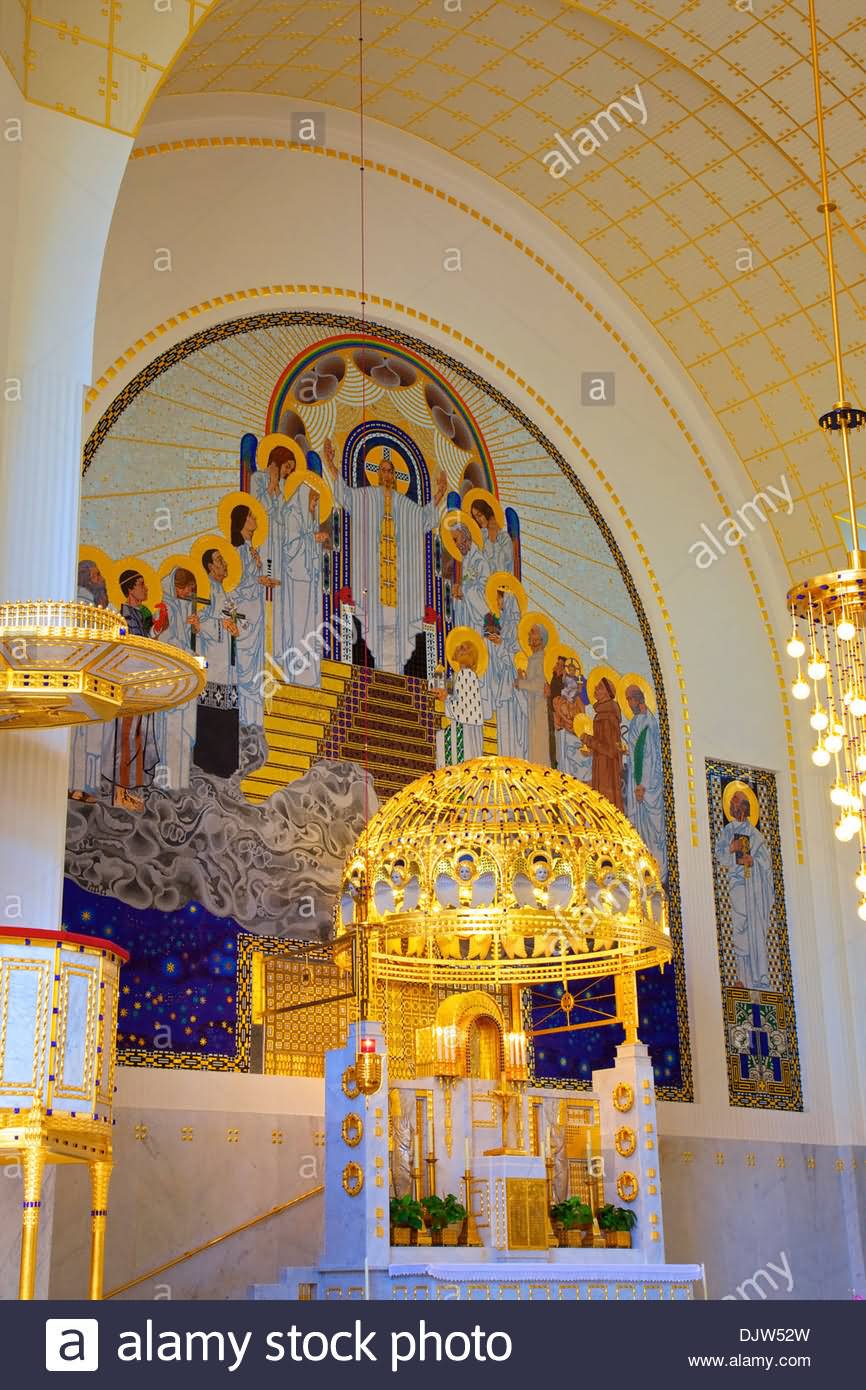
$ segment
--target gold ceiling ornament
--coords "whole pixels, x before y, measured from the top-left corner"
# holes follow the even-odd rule
[[[838,816],[834,834],[842,843],[858,839],[860,863],[854,883],[860,895],[858,915],[866,922],[866,634],[866,558],[860,548],[849,434],[866,424],[866,412],[847,400],[838,308],[831,214],[837,210],[829,195],[815,5],[815,0],[809,0],[809,20],[822,197],[818,210],[823,214],[838,401],[817,421],[822,429],[841,435],[852,547],[847,568],[804,580],[789,590],[788,601],[793,629],[786,650],[798,667],[790,692],[799,701],[812,700],[810,723],[818,737],[811,758],[817,767],[834,766],[834,779],[829,795]]]
[[[665,895],[656,863],[627,819],[602,795],[566,774],[519,759],[491,756],[436,770],[405,787],[371,818],[346,865],[336,918],[336,957],[355,957],[362,1010],[382,987],[387,991],[418,984],[445,990],[479,990],[614,975],[633,992],[635,971],[669,962],[672,956]]]
[[[193,654],[152,639],[130,636],[122,614],[86,603],[40,600],[0,604],[0,729],[45,728],[104,721],[172,708],[197,697],[204,687],[206,662]]]

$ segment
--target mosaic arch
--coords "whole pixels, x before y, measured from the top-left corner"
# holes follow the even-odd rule
[[[118,1029],[125,1063],[242,1070],[251,1063],[250,1003],[255,942],[272,954],[291,939],[320,943],[330,932],[341,864],[369,814],[393,792],[431,768],[493,750],[555,766],[596,785],[631,818],[664,869],[670,895],[674,964],[639,978],[641,1027],[664,1099],[692,1099],[668,712],[655,645],[636,588],[612,534],[575,469],[521,410],[476,372],[429,344],[383,325],[322,312],[282,311],[222,322],[177,344],[138,373],[106,410],[85,445],[79,577],[81,597],[122,604],[132,626],[194,650],[208,661],[208,684],[198,703],[157,719],[75,734],[71,760],[64,919],[110,936],[132,951]],[[564,1086],[587,1085],[593,1068],[608,1065],[620,1031],[602,1022],[615,1011],[611,980],[539,989],[523,1001],[534,1036],[535,1074]]]

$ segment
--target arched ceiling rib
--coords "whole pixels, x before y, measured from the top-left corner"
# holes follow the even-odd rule
[[[495,178],[551,219],[603,268],[655,326],[719,419],[744,467],[743,496],[786,477],[796,503],[789,517],[778,511],[773,521],[784,557],[794,571],[818,571],[836,563],[841,555],[844,491],[838,454],[816,430],[815,416],[835,399],[820,218],[816,210],[817,162],[805,0],[741,8],[714,0],[609,0],[583,5],[554,2],[465,6],[461,13],[413,0],[370,1],[365,15],[368,114],[428,140]],[[182,52],[164,93],[242,92],[285,96],[311,110],[319,104],[357,109],[357,6],[344,0],[221,0]],[[819,0],[828,139],[833,167],[833,190],[847,224],[838,237],[844,334],[854,397],[866,339],[866,205],[861,158],[866,141],[866,27],[854,0]],[[562,179],[553,179],[541,158],[548,149],[637,83],[647,107],[646,125],[624,127]]]

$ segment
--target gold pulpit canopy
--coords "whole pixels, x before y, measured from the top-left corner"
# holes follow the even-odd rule
[[[337,915],[337,950],[346,957],[356,947],[363,995],[378,981],[392,987],[411,982],[454,989],[482,989],[612,975],[633,977],[637,970],[668,963],[672,955],[665,896],[658,865],[629,821],[605,797],[568,775],[518,759],[493,756],[475,759],[422,777],[391,798],[371,820],[347,864]]]
[[[130,636],[120,613],[79,602],[32,601],[0,604],[0,728],[43,728],[103,721],[171,708],[195,698],[204,687],[206,663],[194,654],[155,640]]]

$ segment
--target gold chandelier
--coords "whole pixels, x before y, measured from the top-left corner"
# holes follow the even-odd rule
[[[811,702],[810,724],[817,736],[811,759],[817,767],[833,766],[834,778],[829,797],[837,814],[834,834],[842,842],[858,840],[860,858],[855,884],[860,896],[858,915],[866,921],[866,566],[860,549],[850,450],[850,432],[866,424],[866,413],[846,399],[833,250],[831,215],[837,208],[829,199],[815,8],[815,0],[808,0],[822,199],[819,210],[823,213],[838,398],[834,407],[819,417],[820,428],[841,435],[851,531],[851,548],[848,568],[804,580],[789,591],[788,600],[793,627],[786,651],[797,662],[797,673],[790,690],[795,700]]]

